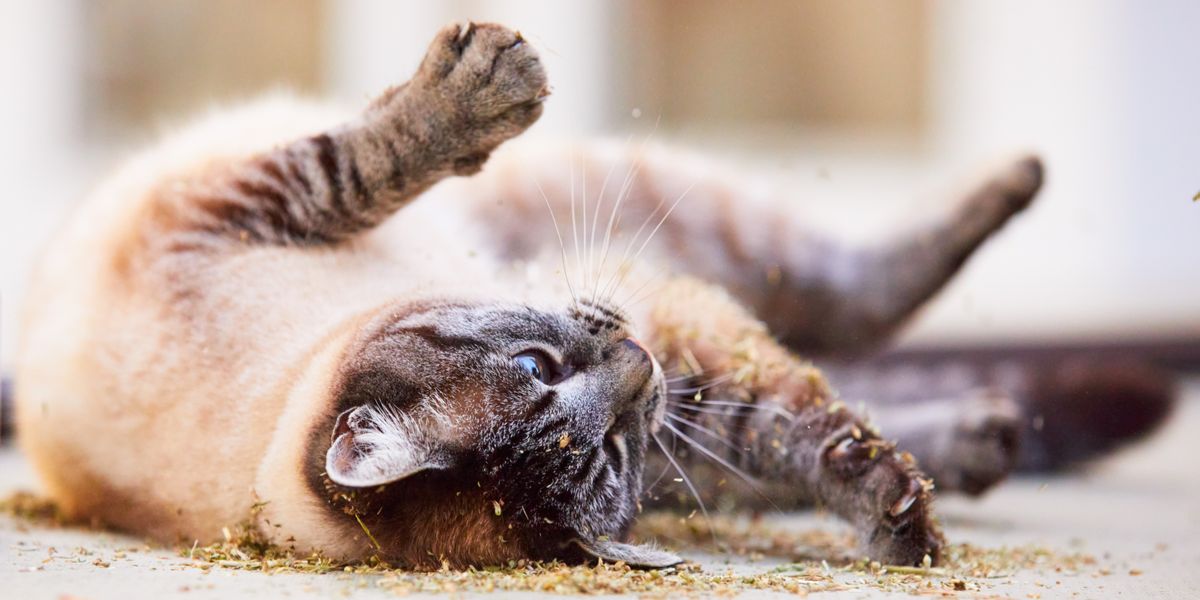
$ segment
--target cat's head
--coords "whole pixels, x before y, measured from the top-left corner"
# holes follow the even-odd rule
[[[600,303],[578,302],[558,312],[518,305],[460,302],[410,303],[385,312],[366,326],[348,350],[333,388],[338,416],[324,439],[324,490],[339,508],[365,519],[383,553],[410,557],[413,550],[460,564],[489,562],[516,557],[583,561],[599,558],[655,568],[679,562],[669,553],[622,543],[637,512],[648,439],[661,422],[666,391],[662,373],[650,353],[635,339],[623,314]],[[433,538],[462,537],[462,542]]]

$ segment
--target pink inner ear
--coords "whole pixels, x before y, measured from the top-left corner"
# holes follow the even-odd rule
[[[339,414],[336,420],[330,439],[332,445],[340,435],[346,433],[352,433],[352,430],[349,424],[350,416],[356,409],[349,409]]]
[[[416,438],[402,417],[385,409],[377,409],[370,406],[361,406],[345,411],[339,415],[333,428],[330,445],[326,454],[326,475],[335,483],[350,487],[371,487],[394,482],[429,468],[443,468],[445,464],[432,458],[428,448],[421,445],[423,440]]]

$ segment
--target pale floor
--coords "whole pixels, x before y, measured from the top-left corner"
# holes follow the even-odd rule
[[[938,502],[950,540],[985,547],[1042,545],[1061,553],[1082,552],[1095,556],[1096,562],[1074,571],[1056,572],[1051,568],[1029,569],[982,583],[982,593],[965,593],[965,597],[994,596],[1021,598],[1196,598],[1200,592],[1200,472],[1195,459],[1200,449],[1200,379],[1186,386],[1186,401],[1167,428],[1154,439],[1085,474],[1059,478],[1010,481],[981,501],[945,497]],[[68,598],[95,599],[158,598],[175,595],[187,598],[241,598],[264,597],[319,598],[344,595],[365,598],[393,597],[395,593],[376,587],[373,575],[264,574],[221,569],[201,570],[169,550],[121,551],[143,546],[136,540],[118,535],[33,526],[0,516],[0,597],[25,600]],[[13,449],[0,450],[0,495],[36,485],[27,465]],[[710,570],[763,571],[781,563],[768,558],[751,563],[747,560],[684,552]],[[886,592],[854,585],[862,575],[847,573],[836,576],[852,590],[814,594],[823,597],[884,597]],[[778,517],[780,527],[835,528],[840,526],[807,513]],[[492,595],[510,597],[521,595],[511,592]]]

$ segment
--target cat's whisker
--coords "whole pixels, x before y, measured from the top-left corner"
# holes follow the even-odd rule
[[[795,415],[784,408],[772,405],[764,406],[748,403],[701,399],[692,401],[694,404],[698,404],[704,406],[716,406],[745,408],[749,407],[758,410],[763,410],[775,413],[790,420],[795,420]]]
[[[765,500],[778,512],[782,512],[778,505],[774,503],[771,499],[759,486],[757,481],[742,470],[720,456],[683,432],[668,421],[664,421],[663,425],[669,429],[673,434],[680,437],[691,446],[744,481],[748,486]]]
[[[737,416],[736,413],[726,410],[714,408],[712,409],[705,409],[700,407],[692,406],[685,404],[671,403],[671,407],[696,413],[728,418]],[[752,427],[743,425],[732,425],[742,429],[752,430]]]
[[[655,433],[651,435],[656,444],[670,463],[674,467],[689,490],[697,502],[709,528],[714,544],[719,545],[715,531],[715,527],[707,509],[697,490],[684,470],[672,454],[668,452],[658,435]],[[665,420],[663,424],[674,430]]]
[[[547,209],[551,217],[554,228],[560,247],[563,275],[574,305],[577,307],[577,300],[568,270],[565,247],[553,208],[539,181],[535,177],[534,182],[540,193],[545,203]]]
[[[598,195],[593,215],[592,223],[588,245],[588,258],[589,280],[593,274],[598,283],[599,275],[595,273],[595,248],[596,226],[599,220],[600,208],[604,201],[604,196],[611,177],[616,168],[618,162],[614,161],[610,166],[603,180]],[[630,134],[625,141],[625,147],[628,148],[633,138],[633,134]],[[591,287],[593,282],[589,281],[587,285]]]
[[[704,391],[726,382],[732,378],[734,374],[728,373],[723,375],[698,384],[689,388],[670,388],[668,385],[668,393],[672,394],[683,395],[691,394]],[[685,377],[683,380],[695,378],[693,377]]]
[[[643,159],[645,152],[645,147],[656,131],[661,120],[661,116],[656,122],[654,128],[644,137],[639,145],[636,155],[618,192],[617,197],[610,214],[607,230],[604,239],[601,257],[601,261],[597,276],[596,287],[594,291],[593,302],[595,298],[595,294],[599,292],[599,282],[603,275],[603,269],[610,249],[612,235],[621,218],[620,209],[622,202],[632,194],[633,184],[643,165]]]
[[[626,306],[633,306],[652,297],[671,283],[669,279],[663,277],[669,270],[668,266],[658,270],[653,277],[647,279],[624,304]],[[652,283],[658,283],[658,285],[651,287],[646,287]]]
[[[669,462],[663,469],[659,476],[655,478],[653,482],[646,486],[642,493],[644,495],[650,495],[650,493],[654,488],[666,475],[672,467]],[[675,452],[675,438],[672,438],[671,446],[670,450],[672,454]]]
[[[647,215],[642,224],[630,239],[629,243],[626,245],[619,262],[617,272],[613,274],[609,281],[605,286],[605,294],[611,298],[612,294],[608,293],[609,287],[621,272],[622,268],[630,263],[629,258],[629,253],[631,249],[640,237],[642,233],[666,203],[665,197],[660,200],[658,204],[651,213]]]
[[[572,233],[575,255],[575,265],[577,270],[577,274],[582,278],[583,274],[582,264],[580,260],[580,247],[578,230],[577,225],[576,210],[575,187],[575,152],[573,147],[569,163],[570,173],[570,209]]]
[[[746,403],[732,403],[724,404],[719,407],[715,406],[704,407],[702,402],[698,402],[691,400],[668,400],[668,405],[672,407],[699,413],[729,417],[736,416],[736,411],[725,410],[729,408],[745,409],[760,412],[767,412],[791,420],[795,420],[790,414],[775,408]]]
[[[582,204],[582,234],[586,237],[587,229],[587,161],[585,157],[581,164],[582,173],[581,184],[582,190],[580,195]],[[587,285],[586,280],[586,272],[583,261],[584,259],[577,245],[576,253],[577,263],[579,267],[580,276],[585,290]]]
[[[702,432],[708,435],[728,448],[743,456],[747,448],[741,448],[734,444],[729,440],[714,430],[700,425],[681,416],[667,412],[666,417],[674,421]]]
[[[628,263],[635,264],[642,254],[645,249],[681,202],[691,191],[695,187],[696,183],[694,183],[684,190],[658,222],[654,229],[648,235],[632,258],[628,259]],[[620,278],[616,283],[613,293],[620,287],[628,273],[627,269],[617,271]],[[634,238],[626,250],[636,242],[636,234]]]
[[[599,284],[603,276],[603,271],[609,253],[614,232],[618,231],[621,213],[620,212],[621,205],[631,192],[633,183],[642,167],[640,153],[631,166],[618,191],[617,197],[611,209],[607,227],[602,246],[600,265],[593,297],[593,302],[599,296],[600,288]]]

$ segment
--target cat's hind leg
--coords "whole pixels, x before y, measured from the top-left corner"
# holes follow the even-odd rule
[[[636,253],[666,263],[670,270],[722,285],[758,316],[791,348],[808,356],[828,355],[853,356],[881,345],[958,271],[975,249],[1030,203],[1042,181],[1042,163],[1035,157],[1018,158],[993,171],[967,191],[952,212],[915,231],[899,232],[888,242],[862,247],[838,242],[815,231],[795,205],[802,200],[777,192],[760,193],[763,186],[732,174],[706,160],[668,148],[618,149],[604,144],[570,149],[545,147],[507,154],[476,184],[474,209],[501,252],[518,259],[545,250],[556,238],[546,204],[566,224],[577,216],[584,228],[563,235],[582,238],[584,271],[604,267],[603,257],[623,255],[620,248],[610,254],[601,251],[607,245],[606,226],[612,222],[632,229],[613,236],[613,244],[633,243]],[[656,235],[643,253],[638,247],[649,231]],[[610,258],[606,268],[620,272],[619,258]],[[582,280],[607,280],[584,273]]]

